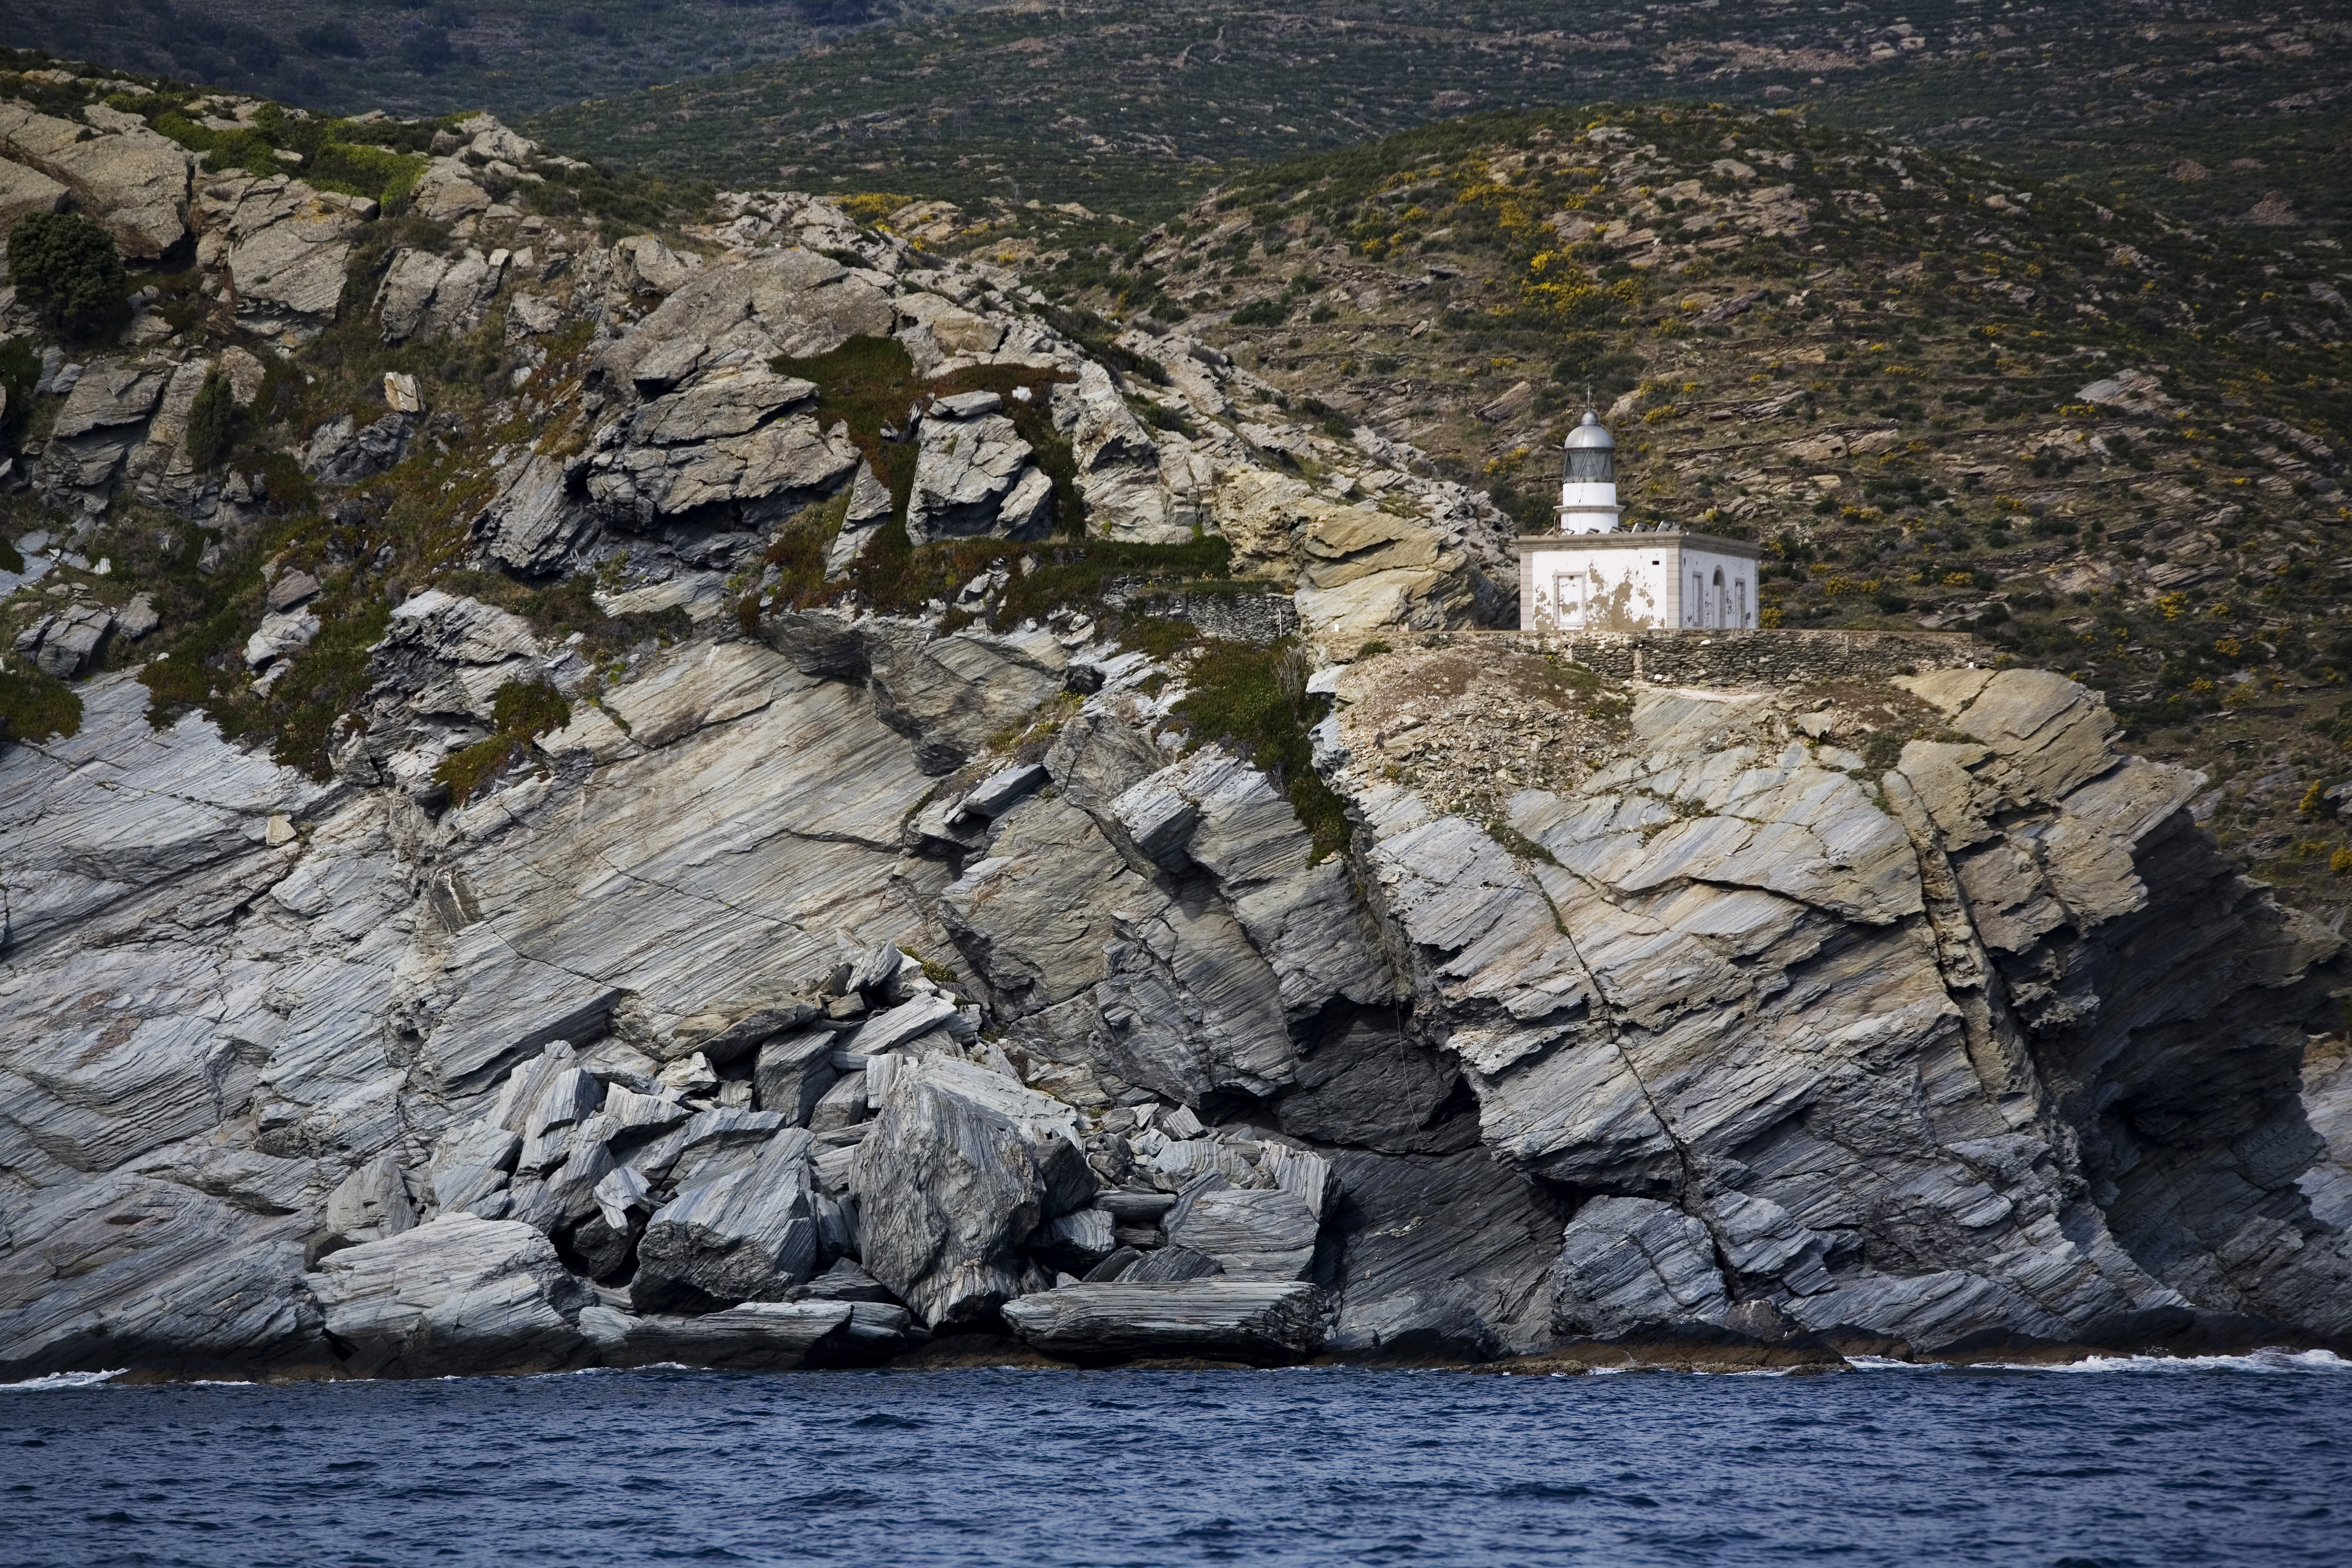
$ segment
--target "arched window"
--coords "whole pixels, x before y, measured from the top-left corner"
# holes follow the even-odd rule
[[[1728,597],[1722,571],[1718,567],[1713,574],[1712,586],[1713,592],[1708,602],[1708,625],[1718,629],[1727,625]]]

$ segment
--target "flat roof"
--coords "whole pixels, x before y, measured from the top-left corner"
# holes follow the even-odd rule
[[[1522,552],[1531,547],[1592,549],[1642,549],[1670,542],[1720,553],[1760,560],[1762,547],[1753,542],[1684,530],[1622,531],[1585,533],[1556,531],[1516,537],[1515,548]]]

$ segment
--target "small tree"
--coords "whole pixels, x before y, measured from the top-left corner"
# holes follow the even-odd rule
[[[113,237],[100,225],[77,214],[35,213],[20,220],[10,232],[8,245],[9,277],[20,300],[33,308],[52,329],[80,339],[97,337],[120,325],[129,315],[124,268]]]
[[[233,392],[226,377],[217,366],[209,371],[191,404],[186,430],[186,443],[191,456],[200,469],[210,469],[227,455],[231,443],[236,410]]]

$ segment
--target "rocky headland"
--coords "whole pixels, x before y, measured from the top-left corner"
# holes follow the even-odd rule
[[[984,264],[947,263],[817,197],[736,192],[686,233],[619,237],[502,199],[565,163],[486,117],[439,132],[391,212],[286,174],[220,174],[111,101],[0,122],[12,193],[100,216],[124,248],[185,259],[197,314],[142,307],[114,342],[76,359],[11,314],[42,366],[19,466],[48,518],[0,584],[14,658],[71,691],[79,715],[0,749],[0,1378],[106,1367],[164,1375],[413,1376],[667,1363],[768,1369],[982,1358],[1835,1366],[1845,1352],[1948,1358],[2352,1340],[2352,1080],[2340,1043],[2344,942],[2246,878],[2189,815],[2200,775],[2129,755],[2096,695],[2054,673],[1984,663],[1965,639],[1745,637],[1587,647],[1498,630],[1507,521],[1377,435],[1295,423],[1274,388],[1182,336],[1101,335]],[[250,461],[198,449],[190,413],[209,386],[247,409]],[[141,581],[131,548],[162,534],[186,563]],[[1216,570],[1177,584],[1151,566],[1213,544]]]

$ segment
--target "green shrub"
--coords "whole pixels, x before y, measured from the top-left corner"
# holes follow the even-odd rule
[[[387,205],[411,193],[428,163],[425,157],[394,152],[381,147],[338,141],[324,142],[306,163],[302,177],[316,187],[371,197]]]
[[[53,329],[72,337],[93,338],[120,326],[130,316],[125,272],[114,239],[100,225],[77,214],[35,214],[21,219],[9,233],[8,274],[21,301],[31,307]]]
[[[5,407],[0,414],[0,451],[13,447],[29,423],[33,406],[32,391],[41,375],[41,363],[26,338],[18,335],[0,343],[0,391],[5,391]]]
[[[35,670],[0,671],[0,746],[11,742],[37,742],[51,737],[71,737],[79,732],[83,707],[78,695],[64,684]]]
[[[252,129],[217,130],[201,125],[177,110],[159,114],[152,122],[154,131],[192,151],[202,153],[208,167],[217,172],[241,170],[261,176],[283,171],[270,139]]]
[[[1289,316],[1289,308],[1286,302],[1278,299],[1265,299],[1246,304],[1235,310],[1231,319],[1233,325],[1243,327],[1272,327],[1281,325]]]
[[[226,458],[231,447],[236,411],[232,390],[226,378],[217,366],[209,371],[191,404],[186,430],[186,443],[192,458],[200,469],[211,469]]]
[[[493,735],[448,755],[436,770],[436,778],[449,788],[452,804],[463,805],[488,779],[528,755],[533,736],[564,727],[571,721],[571,703],[547,683],[509,681],[500,686],[494,697],[493,721],[496,727]]]

